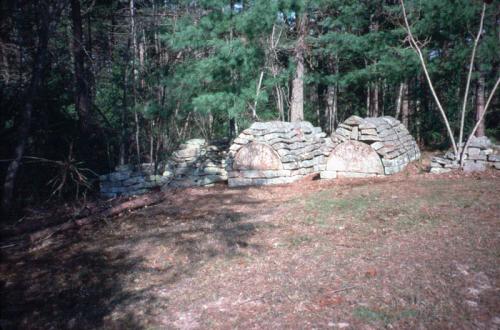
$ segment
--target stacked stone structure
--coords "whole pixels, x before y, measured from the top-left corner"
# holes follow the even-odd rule
[[[472,137],[471,142],[465,153],[463,170],[466,172],[480,172],[486,170],[488,167],[500,170],[500,145],[495,145],[485,136],[483,137]],[[452,151],[448,151],[445,155],[433,157],[431,161],[431,167],[430,172],[439,174],[442,173],[446,173],[460,168],[459,160],[456,159],[454,154]]]
[[[238,136],[234,141],[229,150],[227,167],[228,173],[228,183],[230,187],[256,185],[282,184],[293,182],[308,174],[318,172],[324,169],[325,161],[333,146],[332,140],[325,138],[326,134],[322,132],[321,128],[315,127],[310,122],[284,122],[274,121],[272,122],[256,122]]]
[[[208,186],[218,182],[223,182],[227,180],[226,164],[227,146],[227,142],[221,141],[215,142],[210,145],[203,139],[191,139],[180,145],[180,149],[174,152],[171,159],[173,174],[173,179],[168,186],[179,187]]]
[[[222,182],[227,180],[226,163],[226,153],[227,143],[221,142],[217,142],[209,146],[204,139],[191,139],[180,145],[180,149],[174,152],[171,157],[167,162],[159,164],[155,173],[154,164],[142,164],[138,166],[130,165],[117,166],[114,172],[100,176],[100,188],[101,196],[108,198],[120,196],[131,196],[144,194],[154,189],[167,189],[167,187],[181,187],[208,186],[218,182]]]
[[[352,116],[340,125],[330,139],[317,127],[308,122],[256,122],[238,136],[226,153],[227,143],[221,142],[209,144],[203,139],[194,139],[186,141],[172,155],[168,162],[159,166],[160,171],[155,172],[152,164],[143,164],[137,167],[127,165],[118,167],[115,172],[101,176],[101,194],[106,197],[125,196],[144,194],[153,188],[206,186],[225,181],[232,187],[238,186],[280,184],[293,182],[308,174],[321,172],[321,178],[356,177],[391,174],[401,171],[409,162],[420,158],[420,152],[417,145],[404,126],[392,117],[364,118]]]
[[[155,175],[155,172],[154,164],[146,163],[138,166],[128,165],[117,166],[114,172],[100,176],[100,192],[102,197],[109,198],[120,196],[130,196],[143,194],[153,189],[162,187],[172,179],[172,173],[166,164],[159,164]]]
[[[327,161],[325,170],[321,172],[321,178],[354,177],[364,177],[393,174],[402,171],[408,163],[420,158],[420,150],[414,139],[403,124],[394,118],[389,116],[369,118],[363,118],[356,116],[352,116],[339,125],[332,137],[332,141],[335,146]]]

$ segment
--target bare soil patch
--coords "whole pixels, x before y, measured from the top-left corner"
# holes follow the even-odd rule
[[[23,328],[112,328],[206,329],[259,328],[342,328],[363,329],[386,328],[404,329],[415,328],[500,328],[500,177],[492,171],[481,176],[454,174],[442,176],[416,174],[421,171],[416,167],[390,178],[364,180],[318,181],[313,176],[288,186],[229,189],[222,185],[206,189],[177,190],[166,202],[90,226],[58,234],[27,249],[1,249],[1,327],[6,329]]]

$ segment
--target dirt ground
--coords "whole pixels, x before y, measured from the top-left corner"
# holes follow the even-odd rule
[[[223,185],[207,188],[178,190],[164,203],[92,225],[53,236],[27,249],[2,248],[0,275],[1,297],[0,328],[86,329],[95,328],[118,329],[311,329],[335,328],[354,329],[500,329],[500,175],[493,172],[480,175],[436,175],[412,173],[411,169],[396,176],[377,179],[322,181],[310,177],[288,186],[230,189]]]

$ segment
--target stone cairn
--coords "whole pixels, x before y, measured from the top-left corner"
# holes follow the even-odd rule
[[[228,173],[228,183],[230,187],[256,185],[283,184],[295,181],[308,174],[321,171],[324,167],[325,161],[333,146],[332,140],[325,138],[326,134],[322,132],[321,128],[315,127],[310,122],[284,122],[274,121],[272,122],[257,122],[252,124],[250,128],[243,131],[234,141],[229,150],[227,167]]]
[[[404,125],[394,118],[389,116],[369,118],[363,118],[356,116],[352,116],[339,125],[332,137],[335,147],[327,160],[326,169],[320,173],[321,178],[354,177],[364,177],[393,174],[403,170],[409,162],[419,159],[420,155],[419,147]]]
[[[100,192],[102,197],[109,198],[113,198],[119,196],[131,196],[144,194],[153,189],[162,187],[172,179],[172,173],[169,169],[167,164],[158,164],[156,174],[155,171],[154,164],[149,163],[145,163],[137,166],[131,165],[123,165],[115,167],[115,172],[100,176]]]
[[[463,168],[464,172],[479,172],[484,171],[489,167],[491,167],[500,170],[500,145],[495,145],[485,136],[483,137],[472,137],[470,144],[465,153]],[[460,168],[459,160],[456,159],[454,154],[451,150],[443,154],[445,155],[433,157],[431,161],[431,167],[430,172],[439,174],[442,173],[446,173]]]
[[[191,139],[180,145],[180,149],[174,152],[171,158],[173,173],[173,178],[169,185],[175,187],[208,186],[218,182],[222,182],[227,180],[226,164],[227,146],[227,142],[221,141],[215,142],[210,145],[203,139]]]

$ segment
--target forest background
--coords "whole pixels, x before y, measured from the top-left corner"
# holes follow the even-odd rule
[[[422,147],[446,149],[450,147],[445,126],[429,89],[417,56],[408,42],[400,2],[396,0],[320,0],[316,1],[282,0],[205,0],[181,1],[159,0],[32,0],[7,0],[0,3],[0,176],[2,180],[2,208],[8,212],[55,198],[74,198],[92,191],[97,174],[107,173],[118,164],[151,162],[156,163],[167,158],[183,140],[200,136],[209,140],[231,139],[254,121],[306,119],[330,134],[339,123],[353,114],[361,116],[394,116],[404,123]],[[479,26],[483,0],[407,0],[405,4],[412,30],[423,50],[432,79],[456,136],[460,125],[462,105],[472,49]],[[498,76],[500,61],[500,0],[486,5],[483,30],[479,40],[466,110],[465,133],[471,131]],[[500,140],[500,105],[496,95],[477,134]]]

